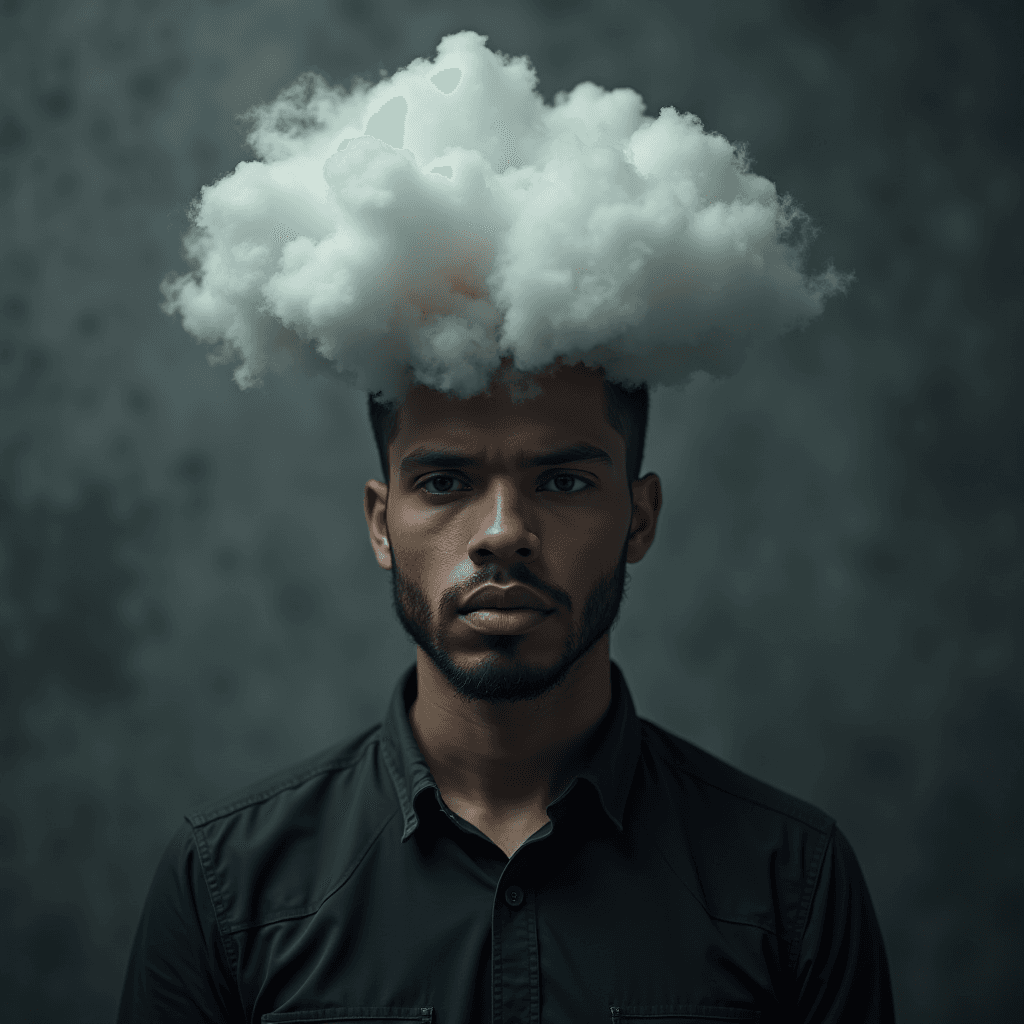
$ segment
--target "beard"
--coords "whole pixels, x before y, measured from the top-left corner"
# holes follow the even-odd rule
[[[416,645],[424,651],[462,698],[493,704],[535,700],[558,686],[577,662],[613,627],[618,618],[628,581],[627,564],[628,537],[615,568],[599,579],[586,598],[580,623],[574,624],[560,654],[548,665],[526,665],[516,659],[525,636],[521,635],[481,634],[482,639],[492,652],[472,668],[461,668],[450,656],[424,593],[416,584],[401,574],[395,552],[392,547],[392,591],[394,608],[400,623]],[[523,563],[516,563],[508,572],[510,579],[550,593],[550,587],[541,587]],[[559,594],[559,601],[572,613],[571,603],[567,595]],[[446,598],[442,605],[453,606],[455,601]]]

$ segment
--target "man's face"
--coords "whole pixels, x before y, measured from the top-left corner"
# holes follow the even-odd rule
[[[392,571],[394,605],[402,626],[462,696],[492,702],[534,700],[559,684],[573,665],[607,633],[617,617],[625,587],[627,561],[638,561],[644,551],[632,551],[629,537],[633,516],[623,437],[607,423],[602,376],[579,365],[535,378],[544,391],[536,397],[514,403],[506,385],[496,382],[489,393],[462,401],[422,387],[411,389],[400,413],[397,433],[390,447],[390,477],[383,520],[371,514],[371,487],[381,488],[374,480],[367,484],[367,515],[373,536],[375,518],[379,532],[378,556]],[[485,585],[521,584],[533,592],[523,598],[545,610],[498,613],[464,610],[476,590]],[[545,466],[528,463],[574,446],[578,449]],[[459,457],[473,461],[454,466]]]

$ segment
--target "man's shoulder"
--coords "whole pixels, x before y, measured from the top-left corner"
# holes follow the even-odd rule
[[[326,898],[338,888],[398,811],[377,754],[381,727],[378,723],[353,737],[185,815],[224,931],[237,931],[316,911]]]
[[[798,934],[835,828],[835,819],[816,806],[760,780],[648,720],[640,720],[657,792],[658,814],[649,827],[659,835],[662,853],[714,919],[750,925],[784,937]]]
[[[834,819],[818,807],[735,767],[718,757],[649,720],[641,719],[643,732],[650,748],[680,786],[698,789],[717,796],[711,802],[727,813],[743,810],[746,816],[777,818],[814,833],[828,835],[835,823]]]
[[[294,762],[238,789],[195,807],[185,817],[193,827],[202,827],[261,805],[283,805],[293,801],[301,801],[309,788],[321,788],[326,783],[336,782],[352,776],[358,765],[370,755],[382,727],[377,723],[354,736],[322,750],[300,761]]]

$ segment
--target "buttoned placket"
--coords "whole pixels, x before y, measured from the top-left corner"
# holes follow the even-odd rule
[[[522,856],[525,849],[549,836],[553,829],[553,821],[549,821],[515,851],[504,867],[496,887],[492,903],[491,936],[492,970],[492,1024],[540,1024],[540,975],[537,930],[537,910],[535,896],[525,876],[529,859]],[[447,807],[435,785],[433,789],[440,811],[462,831],[493,842],[472,824],[466,822]]]
[[[539,961],[536,890],[530,875],[530,857],[528,848],[550,836],[554,823],[549,822],[515,851],[503,870],[496,889],[492,909],[492,1024],[540,1024],[540,965]]]

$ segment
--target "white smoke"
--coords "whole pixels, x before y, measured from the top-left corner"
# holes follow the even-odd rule
[[[721,375],[737,370],[747,350],[813,318],[853,278],[830,269],[815,278],[803,274],[802,256],[812,232],[807,218],[766,179],[751,172],[742,148],[704,130],[699,118],[665,106],[656,119],[645,116],[642,97],[626,87],[608,91],[586,81],[545,104],[529,59],[493,53],[475,31],[444,37],[433,61],[420,58],[373,86],[360,82],[348,93],[307,74],[270,104],[251,111],[249,142],[258,157],[201,191],[184,244],[195,271],[164,283],[165,312],[180,312],[186,330],[217,348],[210,361],[241,360],[234,377],[243,389],[259,382],[267,368],[281,369],[310,345],[349,382],[386,400],[401,397],[411,380],[466,398],[484,391],[505,355],[517,370],[538,371],[558,361],[604,367],[609,379],[654,386],[684,383],[697,369]]]

